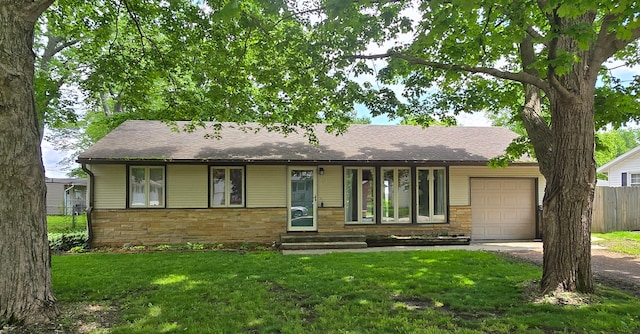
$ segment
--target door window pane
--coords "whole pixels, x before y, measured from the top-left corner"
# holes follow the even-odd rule
[[[291,170],[290,179],[290,211],[289,218],[291,227],[313,227],[315,223],[315,202],[314,179],[314,170]]]
[[[374,181],[375,179],[374,171],[370,169],[361,169],[362,175],[362,179],[359,181],[361,185],[362,189],[361,193],[363,197],[362,198],[362,222],[375,222],[375,185]]]
[[[433,221],[443,222],[446,221],[446,194],[445,169],[433,169],[434,179],[433,191],[434,205],[434,212]]]
[[[418,192],[417,196],[418,202],[418,211],[417,222],[430,222],[430,210],[429,181],[430,170],[418,170],[417,173],[418,174],[417,179],[418,186],[417,190]]]
[[[242,184],[243,176],[243,170],[235,168],[230,170],[230,205],[242,205],[243,201],[243,188]]]
[[[410,222],[411,206],[411,173],[409,169],[397,169],[397,193],[398,195],[396,200],[397,216],[396,221],[406,223]]]
[[[382,182],[383,186],[382,201],[382,218],[383,222],[395,221],[395,217],[394,213],[395,211],[394,204],[395,204],[393,200],[395,196],[394,171],[393,169],[382,169]]]
[[[345,168],[345,221],[356,223],[370,223],[375,222],[375,174],[373,168]]]
[[[418,212],[417,223],[442,222],[446,222],[446,212],[447,208],[446,199],[446,180],[444,168],[434,168],[430,169],[417,169],[417,208]]]
[[[225,169],[212,169],[213,194],[212,199],[212,206],[225,206],[225,193],[226,173]]]
[[[164,167],[149,167],[149,206],[164,206]]]
[[[130,172],[130,206],[146,206],[146,172],[144,167],[131,167]]]
[[[345,213],[347,222],[357,222],[359,214],[358,205],[358,169],[347,169],[345,172]]]

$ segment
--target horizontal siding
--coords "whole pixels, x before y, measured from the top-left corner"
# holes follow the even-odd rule
[[[46,185],[47,190],[46,199],[46,210],[48,215],[56,215],[64,213],[64,184],[59,183],[47,182]]]
[[[287,174],[285,166],[261,166],[246,166],[246,207],[258,207],[262,208],[273,207],[287,207],[286,197],[287,189]]]
[[[121,209],[126,207],[126,165],[106,165],[100,164],[98,165],[91,165],[90,169],[94,175],[94,181],[95,185],[94,204],[96,209]]]
[[[541,175],[537,166],[511,166],[504,168],[493,168],[482,166],[453,166],[449,168],[449,180],[450,184],[449,191],[450,205],[470,205],[470,178],[475,177],[515,177],[538,178],[538,204],[541,204],[544,192],[545,178]]]
[[[342,166],[319,166],[324,169],[324,175],[318,175],[318,198],[319,200],[318,205],[324,204],[324,207],[342,207],[343,203],[343,171]]]
[[[622,173],[627,173],[627,178],[631,174],[640,173],[640,152],[628,156],[627,158],[626,158],[610,167],[606,172],[608,173],[608,186],[613,187],[618,187],[622,186],[622,179],[621,177]],[[629,179],[627,183],[628,185],[630,180]]]
[[[166,195],[168,208],[204,208],[208,207],[208,173],[206,165],[168,165],[166,168]]]

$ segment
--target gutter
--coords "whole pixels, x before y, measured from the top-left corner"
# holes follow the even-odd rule
[[[82,163],[81,166],[82,170],[86,172],[89,176],[89,196],[88,205],[86,210],[87,216],[87,231],[88,235],[87,240],[87,244],[90,245],[93,239],[92,218],[92,214],[94,203],[94,174],[87,168],[85,163]]]

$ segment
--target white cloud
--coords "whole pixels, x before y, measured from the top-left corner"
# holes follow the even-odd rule
[[[56,151],[51,143],[45,140],[44,139],[41,145],[43,162],[45,169],[45,173],[46,177],[54,178],[58,178],[65,177],[69,170],[59,165],[59,162],[67,156],[67,152],[62,152]]]
[[[473,113],[467,113],[459,114],[456,118],[458,125],[463,126],[485,127],[492,126],[491,121],[486,116],[484,112],[475,112]]]

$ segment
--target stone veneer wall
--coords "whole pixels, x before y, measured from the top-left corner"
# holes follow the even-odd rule
[[[285,233],[287,228],[287,208],[217,208],[215,209],[140,209],[118,210],[94,210],[92,214],[93,246],[111,246],[120,247],[125,244],[140,245],[183,244],[188,242],[197,243],[231,243],[252,242],[269,243],[279,240],[280,234]],[[450,206],[450,223],[418,224],[397,224],[351,225],[344,223],[344,208],[318,208],[318,232],[323,233],[348,232],[362,233],[368,235],[410,235],[439,234],[445,232],[450,235],[457,234],[471,235],[471,206]]]
[[[351,232],[360,233],[368,235],[425,235],[440,234],[445,232],[449,235],[460,235],[471,236],[471,206],[451,206],[449,213],[449,223],[415,224],[344,224],[344,212],[343,208],[318,208],[318,232],[330,233],[343,232]]]
[[[287,208],[217,208],[215,209],[141,209],[119,210],[96,210],[92,212],[93,241],[92,246],[113,246],[120,247],[125,244],[139,245],[184,244],[188,242],[209,244],[216,243],[230,243],[251,242],[270,243],[274,241],[279,241],[280,234],[286,232]]]

